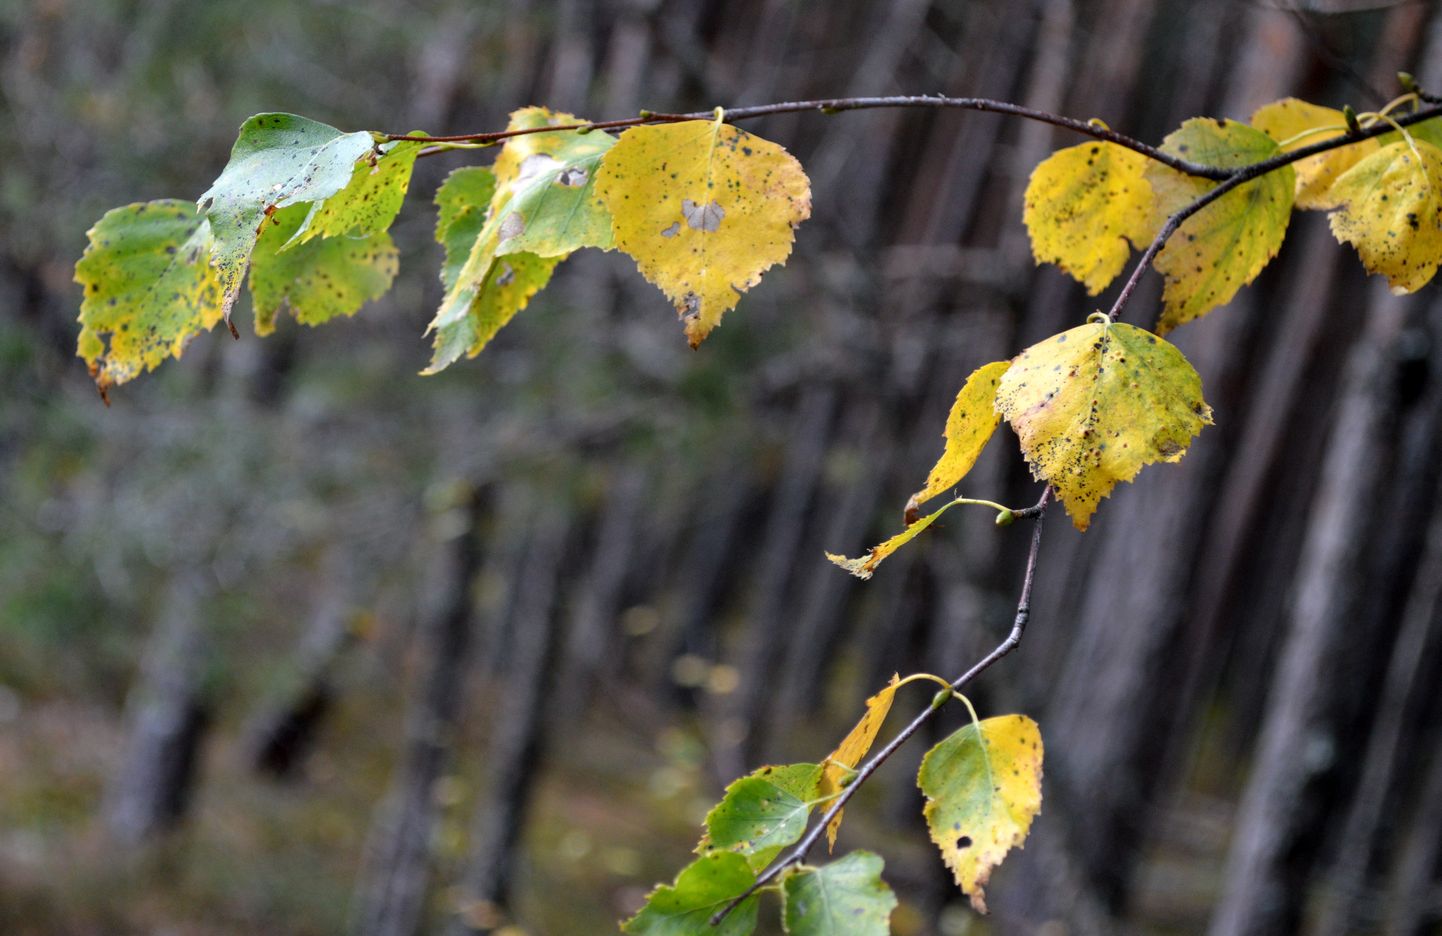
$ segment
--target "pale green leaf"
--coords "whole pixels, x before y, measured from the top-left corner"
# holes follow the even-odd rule
[[[595,195],[595,174],[603,156],[616,144],[609,134],[598,131],[583,134],[571,130],[533,133],[509,139],[496,164],[497,177],[506,180],[510,195],[498,208],[501,235],[497,255],[525,252],[544,257],[562,257],[585,246],[611,250],[613,240],[611,215]],[[554,113],[541,107],[529,107],[512,113],[509,130],[584,123],[570,113]]]
[[[476,166],[456,169],[450,173],[435,195],[438,212],[435,238],[445,249],[445,258],[441,273],[442,282],[448,291],[454,286],[459,271],[464,264],[484,225],[491,200],[495,191],[495,175],[489,168]]]
[[[227,318],[244,279],[246,266],[268,210],[327,198],[349,185],[357,160],[371,151],[375,143],[369,132],[344,133],[323,123],[290,114],[272,113],[252,116],[241,127],[226,168],[198,201],[211,226],[214,238],[212,260],[224,293],[223,307]]]

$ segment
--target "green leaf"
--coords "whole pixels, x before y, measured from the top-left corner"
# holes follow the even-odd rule
[[[306,216],[306,205],[295,205],[277,211],[259,239],[253,253],[250,271],[250,285],[254,301],[256,334],[265,335],[273,333],[277,314],[286,305],[299,323],[314,326],[336,317],[353,315],[365,302],[381,297],[390,287],[398,270],[398,254],[388,233],[383,231],[363,238],[342,237],[296,242],[293,238]]]
[[[1151,222],[1152,192],[1144,176],[1147,158],[1125,147],[1105,142],[1093,142],[1057,151],[1034,169],[1025,194],[1023,218],[1030,236],[1035,259],[1039,263],[1052,263],[1086,286],[1089,295],[1098,295],[1120,272],[1130,253],[1130,244],[1141,248],[1156,232]]]
[[[1050,483],[1079,530],[1085,530],[1096,507],[1118,482],[1131,481],[1145,465],[1159,461],[1178,462],[1201,427],[1211,424],[1211,410],[1203,400],[1200,378],[1180,350],[1145,330],[1130,325],[1090,322],[1032,346],[1018,356],[1000,382],[995,407],[1011,423],[1035,478]]]
[[[746,291],[758,284],[764,271],[788,260],[797,226],[811,215],[810,183],[798,161],[780,146],[717,120],[634,127],[626,131],[603,161],[598,174],[597,195],[612,213],[616,246],[633,258],[644,277],[659,287],[674,304],[692,348],[698,345]]]
[[[215,242],[212,258],[223,292],[223,308],[227,319],[244,278],[247,263],[269,209],[326,199],[349,185],[357,160],[371,151],[375,142],[368,132],[344,133],[323,123],[290,114],[274,113],[252,116],[241,127],[227,167],[198,201],[211,226]]]
[[[75,280],[85,289],[79,317],[82,328],[77,347],[102,393],[160,364],[168,356],[179,357],[191,338],[213,327],[224,315],[222,292],[216,269],[210,264],[211,226],[189,201],[161,200],[119,207],[106,213],[88,232],[88,246],[75,268]]]
[[[609,235],[601,221],[609,218],[601,208],[576,201],[572,190],[588,187],[597,152],[612,145],[573,130],[520,135],[508,139],[495,163],[493,195],[477,229],[472,212],[464,210],[484,184],[481,176],[461,176],[451,194],[441,201],[443,214],[437,236],[447,248],[447,293],[429,330],[436,333],[431,365],[422,373],[436,374],[464,355],[474,357],[515,314],[547,283],[555,266],[570,252],[582,246],[610,247]],[[508,130],[582,121],[568,114],[555,114],[540,108],[526,108],[514,113]],[[476,231],[458,268],[452,262],[471,230]],[[517,238],[545,252],[545,257],[518,247]],[[577,171],[585,173],[585,183],[574,185]],[[528,228],[534,229],[531,240],[522,238]],[[579,160],[575,167],[566,160]]]
[[[994,406],[997,384],[1012,364],[1008,361],[990,363],[973,371],[959,391],[949,413],[944,433],[944,452],[931,471],[924,488],[911,496],[906,507],[907,522],[914,520],[919,506],[959,483],[970,470],[994,432],[1000,418]]]
[[[1157,329],[1161,335],[1230,301],[1241,287],[1251,282],[1278,252],[1286,234],[1294,199],[1295,173],[1289,165],[1233,189],[1186,220],[1155,259],[1154,267],[1165,276],[1164,309]],[[1236,121],[1194,117],[1166,138],[1161,148],[1171,154],[1210,166],[1236,168],[1265,160],[1279,153],[1278,144],[1264,133]],[[1146,176],[1156,197],[1155,208],[1157,223],[1219,184],[1213,181],[1189,176],[1154,162],[1147,167]]]
[[[526,252],[545,257],[562,257],[582,247],[613,248],[612,217],[594,193],[596,171],[604,154],[615,145],[615,139],[603,132],[556,131],[529,134],[509,139],[497,163],[497,173],[509,179],[510,198],[503,205],[500,221],[501,237],[497,255]],[[571,114],[555,113],[540,107],[529,107],[512,113],[509,129],[525,129],[582,122]]]
[[[682,870],[672,885],[661,885],[652,891],[642,909],[622,926],[623,932],[640,936],[749,936],[756,926],[758,897],[754,895],[742,902],[716,927],[709,926],[711,916],[722,909],[754,883],[756,876],[743,856],[730,852],[713,852],[699,858]]]
[[[791,936],[886,936],[890,931],[890,916],[898,902],[889,886],[881,878],[883,860],[877,855],[859,850],[823,867],[802,866],[786,877],[783,887],[783,918],[785,930]]]
[[[698,848],[714,848],[744,854],[754,870],[761,870],[784,848],[800,839],[805,830],[821,777],[821,765],[803,763],[788,765],[763,767],[729,785],[721,802],[710,811],[705,818],[706,834]]]
[[[416,158],[424,144],[418,142],[395,141],[379,146],[380,154],[373,162],[364,159],[354,167],[349,183],[336,194],[312,202],[309,212],[284,250],[317,237],[365,237],[388,230],[402,206],[408,188]]]
[[[1022,844],[1040,807],[1043,748],[1037,723],[1021,714],[986,719],[963,727],[930,750],[924,758],[918,776],[918,785],[928,801],[923,811],[933,840],[958,884],[978,912],[986,913],[984,889],[992,871],[1012,848]]]
[[[1338,207],[1328,218],[1337,241],[1354,245],[1369,273],[1385,275],[1394,294],[1415,292],[1432,279],[1442,261],[1442,150],[1421,139],[1394,143],[1363,159],[1339,178],[1331,189],[1332,200]]]
[[[441,280],[448,291],[454,286],[459,270],[465,262],[484,225],[487,211],[495,191],[495,175],[488,167],[462,167],[451,172],[436,193],[435,199],[438,209],[438,215],[435,238],[445,249],[445,259],[441,273]]]

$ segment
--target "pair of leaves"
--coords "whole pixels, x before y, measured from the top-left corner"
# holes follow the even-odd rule
[[[1211,409],[1203,400],[1199,375],[1177,348],[1148,331],[1095,316],[1095,320],[1029,347],[1010,362],[994,362],[974,371],[958,394],[947,423],[944,451],[923,489],[908,502],[908,520],[921,504],[962,480],[1002,417],[1015,430],[1034,477],[1050,485],[1080,530],[1086,530],[1099,503],[1120,482],[1132,481],[1146,464],[1179,461],[1202,426],[1211,424]],[[868,578],[879,563],[930,525],[955,504],[954,500],[855,560],[828,553],[831,560],[862,578]]]
[[[890,931],[889,918],[898,901],[881,877],[882,858],[860,850],[822,867],[804,865],[788,870],[781,883],[783,929],[791,936],[884,936]],[[638,936],[746,936],[755,930],[759,897],[752,894],[713,928],[709,919],[754,884],[756,873],[741,856],[728,852],[714,852],[702,856],[681,871],[673,884],[657,886],[641,910],[621,927],[624,932]]]
[[[190,340],[229,316],[248,270],[254,296],[257,333],[269,333],[281,307],[288,305],[302,323],[315,324],[354,312],[366,301],[385,293],[396,273],[396,252],[386,231],[403,200],[419,145],[402,141],[377,147],[370,133],[348,133],[292,114],[265,114],[250,118],[242,127],[226,169],[195,206],[171,199],[126,206],[107,213],[88,233],[88,247],[76,267],[76,281],[84,287],[79,348],[102,392],[159,365],[168,356],[178,357]]]
[[[695,348],[770,266],[784,262],[791,250],[794,228],[810,214],[810,186],[799,163],[781,147],[717,120],[634,127],[615,139],[604,133],[543,129],[579,123],[575,116],[528,107],[513,114],[508,131],[537,131],[509,138],[495,164],[488,193],[480,169],[459,169],[437,195],[442,214],[436,237],[448,251],[443,276],[448,292],[431,327],[436,333],[434,357],[426,373],[436,373],[463,355],[474,356],[546,284],[556,263],[580,248],[620,249],[635,260],[641,273],[671,299]],[[461,231],[454,226],[466,206],[475,219]]]
[[[1092,296],[1101,292],[1121,271],[1133,245],[1140,248],[1153,239],[1168,217],[1219,183],[1181,173],[1114,143],[1093,142],[1059,151],[1037,166],[1026,189],[1024,216],[1038,263],[1054,263],[1085,285]],[[1188,219],[1154,261],[1166,279],[1161,334],[1230,301],[1238,289],[1252,281],[1280,248],[1290,215],[1293,185],[1289,166],[1236,187]],[[1200,119],[1189,120],[1163,141],[1162,151],[1207,166],[1235,168],[1264,160],[1279,151],[1268,135],[1235,121]]]
[[[1407,139],[1396,133],[1355,143],[1300,161],[1297,165],[1297,203],[1300,208],[1331,209],[1330,225],[1339,242],[1353,244],[1369,273],[1385,275],[1394,293],[1411,293],[1431,281],[1442,259],[1442,122],[1432,119],[1409,129]],[[1253,117],[1253,123],[1279,141],[1309,134],[1284,149],[1292,149],[1343,134],[1347,118],[1340,112],[1290,98],[1262,107]]]

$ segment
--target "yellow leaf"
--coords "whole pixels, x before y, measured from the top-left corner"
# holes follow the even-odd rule
[[[934,512],[913,522],[901,533],[870,549],[865,555],[858,558],[848,558],[837,554],[825,553],[829,560],[861,579],[869,579],[879,563],[920,534],[959,501],[953,499]]]
[[[934,747],[923,760],[917,782],[927,799],[924,814],[932,837],[959,886],[979,913],[986,913],[984,890],[991,873],[1013,847],[1021,847],[1040,808],[1043,750],[1039,728],[1033,720],[1023,715],[1006,715],[967,725]]]
[[[1178,461],[1203,425],[1211,424],[1211,410],[1203,400],[1200,377],[1178,349],[1145,330],[1129,325],[1092,321],[1023,350],[1001,380],[995,405],[1015,430],[1034,477],[1050,483],[1079,530],[1085,530],[1096,507],[1118,482],[1131,481],[1146,463]]]
[[[1229,302],[1241,287],[1251,282],[1277,253],[1284,239],[1290,217],[1295,183],[1292,168],[1288,165],[1235,188],[1185,221],[1154,261],[1154,267],[1165,276],[1164,307],[1158,330],[1162,334]],[[1200,118],[1189,120],[1164,140],[1163,151],[1207,165],[1234,168],[1259,162],[1278,154],[1278,145],[1266,134],[1235,121]],[[1167,217],[1217,185],[1215,181],[1189,176],[1154,162],[1147,167],[1146,176],[1156,197],[1156,220]]]
[[[892,706],[899,683],[899,675],[894,673],[887,686],[867,700],[865,713],[839,745],[823,762],[818,797],[824,799],[840,793],[845,786],[844,781],[870,750]],[[843,815],[843,811],[838,813],[827,826],[828,849],[833,848]]]
[[[1337,180],[1331,191],[1339,208],[1330,215],[1331,228],[1338,241],[1354,245],[1369,273],[1385,275],[1394,294],[1415,292],[1432,278],[1442,260],[1442,150],[1420,139],[1412,145],[1405,141],[1389,145],[1360,162]]]
[[[1041,163],[1032,174],[1025,194],[1023,218],[1030,235],[1036,262],[1054,264],[1086,286],[1090,296],[1099,294],[1121,271],[1130,252],[1129,241],[1138,248],[1149,242],[1155,230],[1151,222],[1152,193],[1144,175],[1147,158],[1127,148],[1105,142],[1094,142],[1060,150]]]
[[[987,364],[972,372],[958,394],[949,413],[944,434],[945,444],[942,456],[931,470],[924,488],[911,497],[906,507],[907,523],[913,522],[920,505],[957,484],[970,470],[994,432],[1000,418],[994,407],[997,383],[1010,366],[1009,360]]]
[[[1263,106],[1253,114],[1251,124],[1279,143],[1281,152],[1288,152],[1346,134],[1346,118],[1340,110],[1319,106],[1294,98],[1287,98]],[[1381,146],[1376,138],[1344,146],[1294,163],[1296,207],[1304,209],[1324,209],[1336,206],[1336,201],[1328,195],[1335,180],[1359,161],[1377,151]],[[1305,131],[1324,128],[1337,128],[1335,133],[1320,132],[1293,140]]]
[[[596,179],[597,196],[612,216],[615,245],[632,257],[643,275],[673,301],[692,348],[699,344],[743,294],[758,283],[763,271],[788,259],[796,226],[810,216],[810,184],[799,162],[781,147],[718,120],[635,127],[626,131],[603,159]]]

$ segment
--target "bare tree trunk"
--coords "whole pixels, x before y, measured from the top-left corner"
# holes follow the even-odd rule
[[[1397,300],[1381,295],[1367,311],[1367,330],[1352,350],[1322,472],[1322,485],[1313,504],[1287,623],[1286,642],[1269,697],[1256,759],[1236,820],[1223,893],[1210,925],[1211,936],[1245,936],[1296,930],[1302,908],[1309,861],[1315,850],[1319,805],[1314,784],[1333,766],[1337,743],[1330,707],[1331,696],[1349,689],[1337,681],[1339,657],[1366,595],[1368,532],[1372,525],[1372,500],[1385,495],[1394,382],[1387,358],[1403,319]]]
[[[569,527],[569,514],[564,508],[548,509],[538,520],[527,550],[524,575],[516,585],[522,597],[516,607],[512,664],[507,673],[504,700],[495,722],[496,732],[485,755],[489,775],[474,819],[471,855],[460,885],[460,905],[446,928],[451,936],[491,932],[500,926],[509,905],[521,837],[543,755],[556,656],[560,640],[559,594]]]
[[[412,936],[419,932],[431,875],[431,839],[436,817],[435,784],[445,769],[459,716],[474,636],[472,586],[480,566],[479,528],[486,509],[486,496],[468,489],[457,509],[465,518],[453,532],[441,585],[445,603],[428,622],[423,634],[425,661],[418,694],[408,720],[404,754],[391,789],[381,807],[368,844],[351,930],[358,936]]]
[[[201,747],[210,723],[210,704],[204,689],[205,644],[204,603],[210,588],[203,570],[193,567],[180,570],[172,581],[159,622],[144,651],[141,676],[127,701],[127,738],[121,768],[106,791],[104,815],[107,828],[119,842],[136,846],[178,825],[187,811],[196,783]]]
[[[311,624],[296,655],[295,674],[289,691],[273,701],[256,716],[247,732],[249,758],[254,769],[282,780],[295,778],[314,744],[321,725],[333,707],[335,691],[334,672],[357,636],[353,627],[351,598],[355,580],[346,560],[330,563],[326,579],[326,592],[311,619]]]

